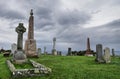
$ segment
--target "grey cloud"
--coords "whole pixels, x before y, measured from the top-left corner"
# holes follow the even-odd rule
[[[60,12],[58,16],[59,16],[58,19],[57,19],[59,24],[64,25],[71,25],[84,24],[88,22],[90,20],[91,16],[88,14],[84,12],[81,12],[76,10],[70,11],[71,10],[67,10],[63,12]]]
[[[120,20],[118,19],[119,20],[115,20],[104,25],[98,26],[100,27],[91,28],[90,30],[92,35],[96,37],[96,38],[100,38],[94,41],[98,42],[102,42],[106,44],[109,43],[116,43],[116,44],[120,42],[120,34],[119,36],[120,32],[120,26],[119,28],[120,24]]]
[[[0,17],[3,17],[9,19],[25,19],[25,17],[23,15],[16,11],[9,9],[10,8],[6,6],[5,8],[4,6],[0,4]]]
[[[120,19],[116,19],[118,20],[113,20],[113,21],[102,26],[104,27],[108,27],[112,29],[116,28],[114,29],[120,29],[119,25],[120,27]]]
[[[51,14],[52,12],[50,8],[46,7],[39,7],[37,12],[35,13],[38,15],[39,19],[44,19],[42,18],[46,19],[49,19],[50,21],[51,17]]]
[[[15,11],[7,11],[5,12],[6,11],[2,12],[1,13],[0,15],[3,17],[10,19],[25,19],[24,16],[23,16],[19,13]]]
[[[115,20],[106,24],[96,27],[90,28],[85,28],[77,29],[76,26],[73,30],[73,28],[69,28],[60,34],[59,33],[57,38],[59,39],[59,42],[70,43],[76,44],[76,46],[72,48],[74,48],[83,45],[81,46],[84,46],[79,49],[85,49],[83,48],[87,45],[86,44],[87,37],[90,37],[91,44],[91,48],[94,49],[95,49],[95,45],[99,43],[100,43],[106,46],[111,47],[112,47],[113,44],[117,44],[120,42],[120,30],[111,30],[114,29],[120,29],[119,26],[120,26],[119,22],[119,18],[118,20]],[[117,46],[114,45],[114,48],[118,48],[118,44]]]

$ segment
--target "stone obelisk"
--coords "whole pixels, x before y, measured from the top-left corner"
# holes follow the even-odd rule
[[[85,55],[87,56],[92,55],[91,52],[90,45],[90,41],[88,37],[87,40],[87,49]]]
[[[31,9],[29,20],[28,34],[28,38],[25,43],[25,52],[28,58],[29,57],[36,57],[37,56],[36,49],[36,40],[34,40],[34,21],[33,10]]]

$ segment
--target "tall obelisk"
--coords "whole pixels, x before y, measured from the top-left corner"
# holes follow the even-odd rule
[[[31,9],[29,20],[28,34],[28,38],[25,43],[25,52],[28,58],[29,57],[36,57],[37,56],[36,49],[36,40],[34,40],[34,21],[33,10]]]
[[[90,43],[90,41],[88,37],[87,40],[87,49],[85,55],[89,56],[90,55],[91,55]]]

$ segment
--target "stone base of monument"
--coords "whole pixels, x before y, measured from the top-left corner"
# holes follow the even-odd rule
[[[29,57],[36,57],[34,58],[39,57],[37,53],[38,52],[31,51],[27,51],[27,54],[26,52],[27,57],[31,58]]]
[[[86,51],[85,56],[94,56],[93,53],[94,52],[88,51]]]
[[[93,56],[93,54],[85,54],[85,56]]]
[[[36,51],[36,40],[32,39],[28,39],[27,41],[26,39],[25,46],[25,52],[27,57],[38,57],[38,55]]]
[[[15,68],[14,64],[11,62],[13,61],[7,60],[7,64],[10,71],[11,71],[12,77],[13,78],[19,78],[26,77],[39,76],[49,75],[52,71],[51,69],[43,65],[32,60],[29,60],[29,61],[33,67],[34,68],[29,69],[31,68],[27,69],[19,69]]]
[[[100,63],[104,63],[106,62],[102,59],[95,59],[96,62]]]
[[[57,53],[56,49],[53,49],[52,52],[53,55],[57,55]]]
[[[19,50],[15,52],[13,56],[13,61],[18,64],[21,64],[26,62],[27,61],[26,56],[24,52],[25,51]]]

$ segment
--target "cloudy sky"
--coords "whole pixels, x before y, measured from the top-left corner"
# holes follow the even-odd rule
[[[52,43],[53,37],[56,37],[57,41],[56,42],[56,49],[60,51],[67,51],[67,48],[70,47],[74,50],[86,50],[86,45],[87,37],[90,37],[91,49],[95,50],[96,48],[96,44],[102,44],[104,49],[106,47],[113,48],[118,51],[120,51],[120,4],[120,0],[69,0],[18,0],[0,0],[0,47],[6,49],[11,49],[11,44],[17,42],[17,32],[16,34],[15,29],[21,21],[28,30],[28,21],[29,17],[30,9],[33,9],[34,13],[34,17],[35,21],[34,22],[35,34],[35,38],[37,42],[37,47],[41,48],[43,49],[45,45],[47,47],[47,51],[51,51],[52,47]],[[28,32],[24,33],[24,42],[27,38],[27,33]]]

